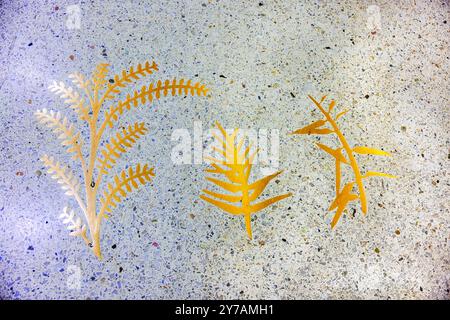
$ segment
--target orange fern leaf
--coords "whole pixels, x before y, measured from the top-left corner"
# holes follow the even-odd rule
[[[328,128],[320,128],[326,124],[326,120],[318,120],[313,123],[295,131],[291,133],[294,134],[329,134],[333,132],[334,131]]]
[[[134,189],[138,189],[139,184],[144,185],[151,180],[154,175],[153,168],[149,168],[146,163],[142,168],[139,163],[134,171],[131,166],[128,171],[128,177],[126,170],[122,171],[120,175],[116,175],[114,178],[114,184],[110,183],[107,185],[107,189],[104,193],[100,201],[102,205],[99,215],[101,216],[105,214],[105,212],[111,212],[113,208],[117,207],[117,203],[120,203],[125,196]]]
[[[331,228],[333,229],[339,220],[344,210],[350,202],[355,200],[359,198],[357,194],[351,193],[351,192],[353,188],[354,182],[350,182],[352,183],[347,183],[343,188],[341,192],[337,195],[335,199],[332,203],[329,208],[329,212],[330,211],[337,209],[335,214],[331,223]]]
[[[147,60],[143,66],[140,62],[135,69],[132,65],[128,70],[122,70],[121,75],[114,75],[114,82],[108,85],[108,87],[105,93],[105,99],[113,99],[115,95],[120,93],[122,88],[126,87],[126,85],[132,83],[132,82],[148,75],[150,75],[159,70],[157,64],[153,61],[151,65]]]
[[[393,175],[385,173],[371,171],[367,171],[364,175],[363,178],[366,178],[375,176],[391,178],[398,178],[394,175]]]
[[[316,143],[316,144],[319,148],[323,150],[332,156],[337,160],[346,164],[348,164],[348,163],[347,159],[343,156],[342,152],[342,148],[334,149],[320,143]]]
[[[105,148],[100,151],[100,152],[103,157],[104,158],[98,157],[98,168],[102,174],[107,174],[109,169],[116,163],[116,159],[118,159],[122,153],[126,152],[126,148],[131,148],[134,143],[143,135],[148,131],[144,123],[135,123],[134,126],[130,125],[127,129],[123,129],[122,132],[118,132],[115,137],[111,138],[110,142],[105,145]]]
[[[175,79],[171,80],[165,80],[164,84],[160,79],[156,84],[152,83],[148,86],[143,86],[140,91],[134,91],[133,95],[128,94],[125,100],[119,101],[117,105],[111,107],[105,114],[105,122],[109,127],[113,127],[113,121],[116,121],[121,114],[126,110],[130,110],[132,106],[136,107],[140,104],[144,104],[147,102],[151,103],[155,98],[159,100],[161,96],[166,96],[170,93],[172,96],[179,95],[190,95],[205,96],[209,90],[198,82],[194,83],[189,79],[186,83],[184,78],[179,80]]]
[[[85,78],[81,73],[75,72],[77,73],[69,74],[69,77],[76,86],[81,89],[87,89],[91,86],[91,82],[89,79],[85,79]]]
[[[337,210],[331,223],[331,227],[334,228],[349,202],[359,199],[363,214],[367,213],[367,204],[365,188],[363,183],[363,179],[373,176],[379,176],[393,178],[396,176],[383,173],[369,171],[363,176],[361,172],[357,161],[354,154],[367,154],[385,156],[390,156],[390,154],[382,150],[359,146],[351,148],[349,144],[339,128],[336,121],[349,110],[339,112],[334,119],[331,113],[335,106],[334,100],[331,101],[327,110],[322,106],[325,96],[319,101],[310,96],[309,97],[321,112],[325,118],[317,121],[301,129],[294,131],[293,134],[325,134],[332,133],[336,135],[341,144],[341,148],[333,149],[321,143],[317,143],[318,147],[329,154],[335,159],[336,175],[336,197],[328,210]],[[341,189],[341,163],[349,165],[353,171],[355,177],[355,181],[348,183]],[[355,183],[358,189],[358,195],[351,193]],[[333,129],[321,128],[327,124]],[[346,156],[341,153],[345,150]]]
[[[350,164],[349,163],[342,153],[342,148],[334,149],[320,143],[316,143],[317,146],[335,158],[336,181],[336,193],[339,193],[341,182],[341,163],[348,164]]]
[[[246,228],[249,238],[252,240],[251,215],[287,197],[291,196],[291,193],[280,195],[261,201],[257,203],[253,203],[262,193],[269,182],[281,173],[280,171],[249,184],[249,178],[252,167],[252,160],[257,151],[250,153],[250,145],[244,150],[242,149],[244,138],[242,138],[236,146],[235,140],[237,133],[237,129],[229,135],[218,122],[216,124],[222,135],[219,141],[221,145],[217,150],[223,159],[212,158],[212,169],[208,169],[207,172],[223,175],[227,180],[221,180],[216,178],[208,177],[206,179],[229,193],[219,193],[205,189],[200,197],[201,199],[214,205],[226,212],[235,215],[244,215],[245,219]]]
[[[357,146],[352,148],[353,152],[360,154],[366,154],[382,156],[391,156],[391,154],[382,150],[361,146]]]
[[[109,71],[109,64],[105,63],[101,63],[96,66],[96,67],[93,73],[92,78],[92,88],[94,91],[98,91],[104,87],[104,86],[107,82],[107,75]]]
[[[341,112],[336,115],[335,120],[336,121],[341,117],[346,114],[349,110],[345,110]]]

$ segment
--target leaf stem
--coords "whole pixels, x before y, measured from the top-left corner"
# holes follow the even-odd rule
[[[91,235],[94,254],[101,260],[101,253],[99,241],[100,241],[100,227],[101,219],[97,219],[96,206],[96,196],[98,188],[98,183],[92,186],[96,156],[100,137],[97,136],[97,123],[100,107],[98,100],[98,90],[94,89],[94,97],[92,103],[92,108],[93,114],[89,122],[88,122],[90,130],[90,144],[89,165],[87,169],[87,174],[85,177],[85,184],[87,207],[86,217]]]
[[[336,194],[337,196],[340,192],[341,178],[341,167],[340,162],[337,157],[335,161],[336,173],[336,182],[335,180],[336,188]]]
[[[85,244],[89,246],[91,243],[91,242],[87,236],[86,234],[86,230],[83,230],[80,236],[81,236],[85,243]]]
[[[339,129],[336,123],[331,116],[329,112],[328,112],[321,106],[320,102],[316,101],[312,96],[308,96],[314,103],[323,114],[327,120],[333,128],[335,133],[340,141],[349,158],[351,167],[352,167],[355,177],[356,184],[357,184],[360,195],[359,196],[360,199],[362,212],[365,214],[367,213],[367,203],[365,190],[362,179],[362,175],[358,166],[358,164],[353,154],[353,152],[350,146],[342,133]]]
[[[248,180],[245,176],[244,171],[244,165],[239,165],[239,169],[238,170],[241,177],[242,185],[241,183],[242,201],[242,207],[245,218],[246,230],[251,241],[252,238],[251,217],[250,205],[249,196],[249,189]]]

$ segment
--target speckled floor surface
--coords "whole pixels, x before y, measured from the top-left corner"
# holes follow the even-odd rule
[[[1,1],[0,17],[0,297],[6,299],[175,299],[257,298],[306,299],[415,299],[450,298],[449,131],[449,3],[445,1],[216,1],[84,1],[80,5],[80,29],[67,28],[67,7],[75,1]],[[129,196],[102,226],[103,261],[97,261],[80,239],[70,237],[58,217],[68,199],[48,175],[39,159],[44,152],[71,161],[50,131],[36,122],[33,111],[46,107],[72,114],[58,97],[46,90],[52,80],[67,80],[67,74],[78,71],[88,75],[98,62],[109,62],[115,72],[148,59],[158,62],[160,78],[185,76],[206,83],[211,90],[211,98],[166,98],[127,114],[122,122],[145,121],[151,131],[117,164],[147,162],[155,166],[156,176],[152,184]],[[280,167],[285,172],[267,190],[267,195],[290,191],[295,195],[258,214],[253,224],[254,240],[247,240],[242,217],[232,217],[199,200],[200,190],[206,187],[203,170],[207,165],[174,165],[170,159],[172,131],[180,127],[192,130],[194,121],[201,121],[206,130],[218,119],[226,127],[280,129]],[[314,146],[315,137],[286,135],[319,117],[306,95],[334,97],[341,108],[350,108],[341,127],[352,144],[359,143],[392,152],[393,158],[361,158],[362,167],[399,175],[397,180],[375,178],[367,182],[369,213],[364,217],[355,205],[332,232],[329,226],[332,215],[326,211],[334,195],[334,162]],[[373,8],[379,9],[379,18],[369,21]],[[319,139],[333,145],[332,136]]]

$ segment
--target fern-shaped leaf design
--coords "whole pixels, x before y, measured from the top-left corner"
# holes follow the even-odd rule
[[[349,166],[349,163],[345,157],[342,153],[342,148],[333,149],[325,145],[320,143],[316,143],[317,146],[321,149],[329,154],[335,158],[336,179],[336,192],[338,193],[340,189],[341,181],[341,163],[348,164]]]
[[[86,231],[86,227],[82,222],[81,218],[75,215],[75,213],[73,209],[69,209],[68,207],[64,207],[63,209],[63,213],[59,216],[60,220],[61,218],[63,223],[67,225],[67,230],[71,230],[70,235],[73,236],[84,236],[85,238]]]
[[[76,85],[78,88],[86,90],[86,89],[90,88],[91,84],[91,82],[89,79],[85,79],[85,77],[80,73],[72,73],[74,74],[70,74],[69,77],[72,81],[72,83]]]
[[[97,92],[103,88],[107,82],[107,77],[109,70],[109,64],[105,63],[101,63],[96,66],[96,67],[92,75],[92,79],[91,86],[93,91],[97,91]]]
[[[122,171],[120,175],[116,175],[114,178],[114,183],[109,183],[107,189],[100,200],[102,205],[100,212],[101,215],[103,215],[107,212],[111,212],[113,208],[117,207],[117,203],[120,203],[125,196],[134,189],[138,189],[139,184],[144,185],[151,180],[154,175],[153,168],[149,168],[146,163],[142,168],[139,163],[134,171],[132,167],[129,168],[127,176],[127,170]]]
[[[109,127],[113,127],[113,121],[116,121],[120,115],[122,115],[125,110],[130,110],[132,106],[136,107],[140,104],[144,104],[147,102],[151,103],[155,99],[159,99],[163,96],[167,96],[169,93],[173,96],[178,95],[206,96],[208,89],[203,85],[198,82],[194,83],[191,80],[185,81],[185,79],[174,79],[172,80],[165,80],[163,83],[160,79],[156,84],[152,83],[147,86],[143,86],[140,91],[135,91],[132,95],[128,94],[125,100],[119,101],[117,105],[113,105],[105,114],[105,122]]]
[[[122,153],[126,152],[126,148],[131,148],[136,141],[143,135],[148,131],[144,123],[135,123],[134,125],[130,125],[128,129],[124,129],[120,132],[116,133],[115,137],[111,138],[109,143],[106,144],[105,148],[100,151],[102,157],[98,157],[98,167],[99,171],[103,174],[107,174],[109,169],[111,169],[118,159]]]
[[[343,111],[338,113],[335,118],[335,121],[339,120],[339,118],[340,118],[348,112],[350,110],[345,110]]]
[[[69,122],[67,118],[62,116],[60,112],[49,111],[44,108],[43,110],[39,110],[34,113],[40,123],[47,125],[50,128],[57,134],[59,139],[62,140],[61,144],[67,148],[67,152],[74,153],[73,158],[81,160],[83,158],[82,151],[82,144],[83,142],[79,132],[76,132],[74,125]]]
[[[322,128],[326,123],[328,121],[324,120],[318,120],[304,127],[293,132],[291,133],[294,134],[329,134],[333,132],[334,131],[328,128]]]
[[[151,65],[149,61],[146,61],[143,66],[140,62],[136,67],[131,66],[128,71],[123,69],[121,73],[114,76],[114,82],[108,85],[108,87],[105,93],[105,99],[113,99],[115,95],[120,93],[122,88],[125,88],[126,86],[134,81],[146,76],[150,75],[157,71],[158,71],[158,65],[153,61]]]
[[[363,178],[367,178],[377,176],[381,177],[394,178],[398,178],[394,175],[388,174],[386,173],[370,171],[368,171],[364,174]]]
[[[382,150],[367,147],[363,146],[356,146],[352,149],[353,151],[354,152],[360,154],[365,154],[383,156],[391,156],[391,154]]]
[[[332,112],[332,111],[334,108],[336,104],[334,100],[332,100],[329,105],[328,110],[329,113]]]
[[[289,194],[285,194],[273,197],[252,205],[250,207],[250,212],[253,213],[261,210],[272,204],[288,197],[292,195],[291,193],[287,193]],[[251,239],[251,228],[249,233],[250,237]],[[249,227],[247,227],[247,231],[249,231]]]
[[[78,180],[70,170],[66,167],[64,167],[52,157],[47,157],[49,156],[45,155],[41,158],[41,160],[47,168],[48,166],[48,173],[52,175],[50,176],[54,179],[60,184],[62,189],[65,191],[66,195],[73,196],[76,198],[79,197],[80,184]]]
[[[348,164],[348,163],[347,159],[343,156],[342,152],[342,148],[334,149],[320,143],[316,143],[316,144],[318,147],[332,156],[337,160],[346,164]]]
[[[252,165],[252,160],[257,151],[250,153],[250,146],[243,150],[244,137],[236,145],[235,140],[237,129],[229,135],[218,122],[217,127],[220,131],[222,135],[218,140],[221,146],[216,149],[223,159],[212,158],[212,169],[205,170],[209,173],[223,175],[226,180],[221,180],[216,178],[208,177],[206,179],[229,193],[220,193],[205,189],[200,196],[201,199],[216,206],[226,212],[235,215],[243,215],[245,218],[246,229],[249,237],[252,240],[251,215],[284,198],[291,196],[291,193],[289,193],[267,199],[257,203],[253,203],[262,193],[270,181],[280,174],[281,171],[265,177],[249,184],[249,178]]]
[[[336,197],[332,204],[330,205],[329,210],[330,211],[337,209],[331,223],[331,228],[333,229],[339,220],[343,212],[349,203],[359,198],[356,194],[352,193],[353,185],[354,187],[354,182],[350,182],[345,185],[342,190]]]
[[[374,176],[378,176],[392,178],[396,177],[389,174],[369,171],[363,176],[361,172],[357,161],[354,154],[367,154],[383,156],[390,156],[390,154],[382,150],[361,146],[351,147],[342,133],[339,128],[336,121],[349,110],[340,111],[334,119],[331,113],[336,105],[332,99],[327,110],[322,105],[326,97],[325,96],[319,101],[310,96],[309,97],[311,100],[321,112],[325,118],[317,121],[301,129],[294,131],[293,134],[308,134],[313,133],[317,134],[332,133],[336,135],[341,145],[341,148],[333,149],[321,143],[317,143],[318,147],[329,154],[335,159],[336,177],[336,195],[335,199],[330,206],[329,211],[336,210],[335,214],[331,223],[333,229],[338,222],[348,203],[355,200],[359,200],[363,214],[367,213],[367,203],[365,187],[364,188],[363,179]],[[355,178],[354,181],[347,183],[341,190],[341,164],[344,163],[351,167]],[[358,194],[351,193],[355,185],[357,186]],[[327,124],[333,129],[320,129]],[[345,152],[345,156],[341,152]]]
[[[84,104],[84,100],[79,93],[74,90],[70,87],[66,87],[63,82],[58,82],[54,81],[49,87],[49,90],[63,98],[65,103],[70,105],[68,106],[73,109],[78,115],[82,120],[88,121],[89,117],[89,110]]]
[[[78,113],[80,119],[86,122],[88,128],[89,156],[85,158],[82,152],[83,141],[81,135],[69,121],[58,112],[50,111],[43,109],[36,112],[37,119],[52,129],[62,141],[62,143],[81,165],[85,199],[81,199],[79,193],[81,189],[80,184],[73,174],[64,166],[50,157],[44,156],[42,160],[47,167],[53,178],[61,184],[67,195],[74,196],[79,206],[83,210],[86,226],[73,212],[66,208],[61,217],[68,226],[73,235],[80,235],[98,259],[102,259],[100,240],[101,224],[107,213],[111,211],[131,191],[148,182],[154,174],[152,167],[137,165],[136,169],[130,168],[113,177],[112,181],[103,183],[104,176],[109,173],[119,157],[136,143],[141,136],[147,132],[144,123],[135,123],[116,133],[111,137],[105,140],[104,133],[108,126],[112,127],[114,122],[126,110],[141,103],[154,100],[171,93],[199,95],[206,95],[207,89],[198,82],[179,80],[158,81],[148,86],[144,86],[140,92],[135,91],[117,104],[112,101],[113,106],[109,109],[104,109],[106,101],[115,100],[117,95],[121,93],[122,89],[140,79],[152,74],[159,69],[156,63],[145,62],[124,70],[111,78],[108,74],[110,67],[107,63],[99,63],[92,73],[90,79],[78,72],[68,75],[77,91],[67,86],[62,82],[54,82],[50,85],[49,89],[58,95]],[[85,233],[89,230],[89,238]],[[106,192],[100,194],[101,189]],[[78,94],[78,89],[83,95]],[[100,200],[101,206],[97,205]]]

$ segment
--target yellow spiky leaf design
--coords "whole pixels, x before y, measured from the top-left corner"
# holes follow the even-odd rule
[[[356,146],[351,148],[345,137],[338,127],[337,120],[343,116],[348,110],[341,111],[333,118],[332,112],[336,104],[332,99],[327,110],[321,105],[326,98],[325,96],[319,101],[310,96],[309,97],[324,116],[324,119],[318,120],[309,125],[295,131],[291,134],[335,134],[340,142],[341,147],[334,149],[320,143],[316,143],[319,148],[332,156],[335,160],[335,166],[336,176],[335,180],[336,196],[329,208],[329,211],[336,210],[330,227],[335,227],[344,211],[349,203],[359,199],[363,214],[367,214],[367,204],[366,193],[363,181],[366,178],[377,176],[391,178],[396,178],[392,175],[378,172],[368,171],[363,175],[354,154],[385,156],[391,156],[388,152],[381,150],[364,146]],[[355,180],[347,183],[341,188],[341,168],[342,164],[350,166],[353,172]],[[352,192],[356,184],[359,195]]]
[[[123,197],[126,197],[127,193],[131,192],[133,189],[138,189],[139,185],[145,185],[146,183],[151,181],[151,179],[154,175],[153,168],[149,168],[147,164],[142,167],[139,163],[134,171],[132,166],[128,170],[128,176],[126,170],[122,171],[120,175],[116,175],[114,178],[114,184],[109,183],[107,189],[104,193],[100,201],[102,205],[100,211],[100,215],[104,215],[106,211],[107,213],[111,212],[113,208],[114,208],[118,205],[116,204],[121,202]]]
[[[201,199],[216,206],[224,211],[233,215],[243,215],[245,219],[246,230],[250,239],[252,239],[251,215],[287,197],[291,196],[291,192],[254,203],[262,193],[270,181],[280,174],[282,170],[251,183],[249,181],[250,175],[253,164],[253,160],[258,150],[251,152],[251,144],[244,149],[243,146],[245,141],[243,137],[237,144],[236,139],[238,131],[236,128],[230,135],[217,121],[216,125],[221,134],[220,136],[214,135],[215,139],[219,142],[220,146],[213,149],[220,155],[220,159],[213,157],[208,157],[212,168],[205,170],[209,173],[224,176],[223,180],[212,177],[205,178],[228,193],[219,193],[206,189],[202,190],[204,194],[200,195]]]
[[[53,132],[59,135],[58,138],[62,140],[61,144],[67,147],[67,153],[74,153],[73,159],[83,159],[81,147],[83,143],[79,133],[75,131],[74,125],[69,122],[66,117],[63,117],[60,112],[49,111],[45,109],[36,111],[35,115],[40,122],[44,124],[53,129]]]
[[[145,134],[148,130],[143,123],[135,123],[134,125],[130,125],[127,130],[125,129],[121,132],[117,132],[115,136],[110,139],[110,140],[100,152],[102,156],[97,158],[99,171],[103,174],[108,174],[108,169],[112,168],[121,154],[126,152],[126,148],[131,148],[141,136]]]
[[[201,83],[183,80],[158,80],[142,87],[140,91],[135,91],[116,103],[112,102],[122,91],[127,86],[159,70],[156,62],[147,62],[130,67],[113,76],[113,81],[108,81],[109,64],[105,63],[98,64],[89,79],[80,73],[68,75],[74,85],[83,92],[81,93],[61,82],[54,81],[49,87],[50,91],[60,96],[69,107],[77,113],[80,120],[87,123],[89,130],[89,154],[85,156],[82,149],[84,142],[80,134],[62,113],[45,109],[36,111],[35,115],[39,121],[52,129],[73,157],[81,167],[85,194],[85,199],[80,195],[81,184],[68,167],[45,155],[42,160],[52,177],[59,183],[69,196],[74,196],[84,216],[84,221],[74,211],[66,207],[60,217],[74,236],[80,236],[92,249],[97,258],[101,258],[100,241],[100,228],[102,220],[118,205],[127,194],[149,182],[154,175],[153,169],[146,164],[130,168],[113,177],[113,182],[107,183],[100,199],[101,207],[97,211],[97,202],[103,178],[110,173],[118,158],[133,146],[148,130],[143,123],[135,123],[117,132],[101,147],[104,132],[107,127],[113,127],[125,110],[152,102],[169,94],[181,96],[206,96],[208,90]],[[111,107],[105,109],[103,120],[101,119],[102,107],[106,102],[111,102]]]

